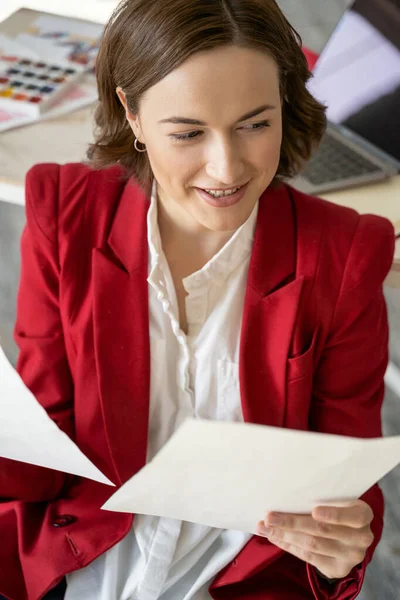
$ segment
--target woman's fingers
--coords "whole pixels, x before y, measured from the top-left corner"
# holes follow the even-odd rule
[[[314,566],[324,575],[329,578],[342,578],[349,574],[352,568],[363,561],[367,550],[374,540],[370,525],[373,518],[373,511],[364,501],[358,500],[350,505],[344,506],[319,506],[314,509],[311,515],[303,515],[288,513],[268,513],[263,521],[259,521],[257,532],[261,535],[266,537],[275,545]]]
[[[276,540],[276,541],[270,543],[272,543],[283,550],[315,567],[326,577],[334,579],[336,578],[340,579],[348,575],[354,565],[362,560],[355,562],[348,560],[339,560],[333,557],[321,555],[314,552],[312,550],[301,547],[289,542]],[[264,522],[260,521],[260,525]]]
[[[285,529],[275,528],[266,528],[264,524],[260,521],[259,534],[266,536],[272,543],[281,547],[283,543],[302,549],[306,552],[339,559],[345,554],[353,554],[354,559],[358,562],[363,559],[363,554],[361,548],[355,548],[351,550],[337,539],[322,537],[308,533]]]
[[[373,512],[369,505],[363,501],[358,500],[350,506],[341,507],[335,506],[318,506],[313,509],[312,514],[313,518],[317,520],[336,525],[340,525],[357,529],[363,528],[371,523],[373,519]]]
[[[276,523],[280,522],[280,525],[277,525],[273,528],[299,532],[332,540],[338,540],[345,545],[367,547],[372,543],[373,537],[369,529],[365,530],[362,535],[359,530],[342,525],[337,525],[323,521],[318,521],[309,515],[301,515],[280,513],[280,520],[269,518],[268,514],[263,524],[267,527],[271,527],[272,522]]]

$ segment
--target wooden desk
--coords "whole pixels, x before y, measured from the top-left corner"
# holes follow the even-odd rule
[[[48,120],[0,133],[0,198],[12,203],[24,205],[24,182],[27,171],[35,164],[45,162],[55,162],[59,163],[78,162],[84,159],[87,146],[93,137],[92,129],[93,108],[84,108],[63,117],[52,120]]]
[[[391,221],[395,229],[396,235],[400,235],[400,174],[396,177],[380,182],[352,189],[344,190],[322,195],[327,200],[353,208],[362,214],[370,213],[386,217]],[[392,287],[400,288],[400,237],[396,239],[396,248],[395,255],[392,267],[385,281],[385,285]]]
[[[58,120],[39,123],[18,129],[7,131],[0,134],[0,199],[4,201],[24,205],[24,191],[23,187],[26,172],[34,164],[40,162],[57,162],[62,163],[79,161],[84,158],[87,144],[92,139],[92,128],[91,113],[89,109],[85,109]],[[70,17],[79,18],[103,24],[107,21],[119,0],[71,0],[67,2],[54,2],[54,0],[1,0],[0,7],[0,20],[3,20],[15,11],[22,7],[54,13]]]
[[[361,214],[374,214],[388,218],[392,223],[396,231],[396,235],[400,235],[400,174],[390,179],[360,187],[324,194],[320,196],[335,203],[353,208]]]
[[[396,242],[395,257],[390,271],[385,281],[385,285],[388,285],[389,287],[400,288],[400,238],[396,238]]]

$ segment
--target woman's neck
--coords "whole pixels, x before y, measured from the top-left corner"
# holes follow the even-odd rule
[[[208,230],[192,224],[183,218],[180,222],[172,216],[166,208],[162,201],[158,200],[157,210],[158,216],[158,223],[162,245],[164,252],[172,270],[173,267],[186,274],[181,277],[185,277],[202,268],[226,243],[233,235],[235,231],[229,231],[221,232]]]

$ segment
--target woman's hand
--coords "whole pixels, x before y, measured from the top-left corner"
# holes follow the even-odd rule
[[[373,516],[370,506],[363,501],[359,500],[345,507],[333,506],[319,506],[314,508],[311,515],[302,515],[286,513],[267,513],[265,520],[258,523],[258,531],[259,535],[266,537],[275,545],[314,566],[321,574],[330,579],[342,578],[348,575],[354,566],[362,562],[365,556],[367,548],[372,544],[374,538],[370,526]]]

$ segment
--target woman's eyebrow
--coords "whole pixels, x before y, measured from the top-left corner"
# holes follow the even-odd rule
[[[169,118],[160,120],[159,123],[187,124],[204,126],[208,125],[204,122],[199,120],[183,117],[174,116]],[[237,123],[246,120],[255,116],[267,110],[275,110],[276,106],[266,104],[255,109],[244,115],[238,119]]]

